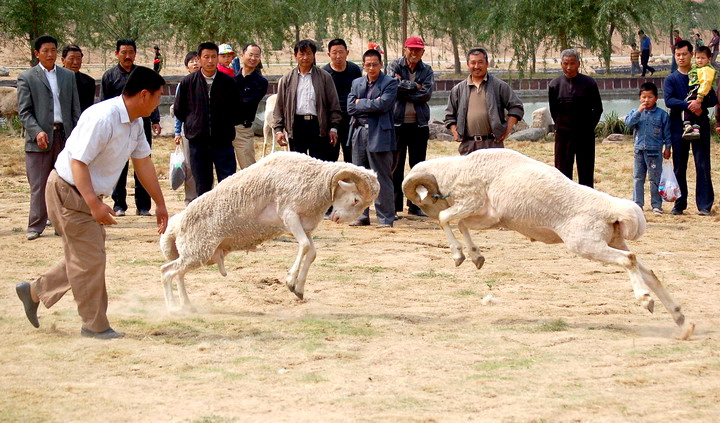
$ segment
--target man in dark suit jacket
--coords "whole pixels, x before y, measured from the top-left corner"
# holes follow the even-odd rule
[[[75,126],[81,114],[75,76],[71,71],[56,66],[57,50],[57,40],[49,35],[42,35],[35,40],[34,53],[40,63],[18,76],[17,91],[19,116],[26,131],[25,147],[26,157],[26,171],[31,190],[29,220],[27,232],[27,240],[37,239],[45,228],[48,217],[45,199],[45,186],[50,173],[59,154],[65,146],[65,141]]]
[[[378,220],[378,228],[391,228],[395,219],[394,196],[392,173],[393,153],[397,145],[393,117],[393,109],[397,94],[398,80],[381,73],[382,62],[380,53],[372,48],[363,54],[363,66],[368,76],[354,79],[347,101],[348,112],[351,117],[348,143],[352,145],[352,156],[354,164],[371,169],[376,172],[380,186],[379,196],[374,203]],[[350,226],[366,226],[370,224],[368,208],[361,217]]]
[[[79,98],[81,112],[94,104],[96,91],[96,82],[94,78],[80,71],[82,65],[83,55],[81,48],[75,44],[71,44],[63,47],[61,60],[65,68],[74,72],[75,74]]]
[[[212,189],[214,179],[213,174],[213,165],[219,182],[236,172],[236,162],[232,143],[235,138],[235,127],[241,119],[238,103],[239,94],[235,79],[217,70],[219,47],[213,43],[203,43],[198,46],[201,69],[186,76],[181,82],[176,95],[174,105],[174,113],[176,118],[184,123],[185,136],[189,141],[189,160],[196,183],[196,190],[198,196]]]

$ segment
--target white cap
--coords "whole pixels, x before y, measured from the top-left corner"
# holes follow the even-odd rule
[[[226,43],[225,44],[221,44],[219,47],[219,54],[225,54],[234,53],[234,51],[231,45]]]

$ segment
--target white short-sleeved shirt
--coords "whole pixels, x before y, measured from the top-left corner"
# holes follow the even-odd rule
[[[152,153],[144,133],[142,117],[131,121],[121,95],[94,105],[84,111],[66,143],[55,164],[55,168],[59,176],[68,183],[75,185],[70,163],[73,159],[84,163],[88,166],[94,191],[98,195],[111,195],[123,168],[129,157],[138,159],[147,157]]]

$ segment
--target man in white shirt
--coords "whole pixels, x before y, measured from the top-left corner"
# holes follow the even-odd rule
[[[33,326],[38,327],[37,310],[40,300],[48,308],[55,304],[68,290],[72,289],[82,323],[81,336],[103,339],[119,338],[124,335],[111,329],[106,315],[108,300],[105,282],[105,270],[106,262],[104,225],[116,224],[114,210],[102,201],[102,196],[110,196],[128,157],[132,159],[135,172],[155,203],[158,232],[163,233],[167,227],[168,214],[152,160],[150,147],[144,134],[142,118],[150,115],[160,102],[161,87],[166,83],[161,76],[149,68],[137,67],[130,75],[122,95],[91,106],[83,114],[48,178],[46,193],[48,212],[58,233],[63,239],[64,257],[32,283],[26,282],[16,285],[16,292],[23,303],[26,315]]]
[[[49,35],[42,35],[35,40],[34,53],[40,63],[18,76],[17,94],[19,115],[26,132],[25,144],[26,160],[26,172],[30,188],[30,207],[27,234],[27,240],[37,239],[45,228],[48,217],[45,201],[45,188],[47,180],[60,151],[64,148],[66,137],[71,133],[81,114],[80,106],[75,75],[72,71],[56,66],[57,50],[57,40]]]

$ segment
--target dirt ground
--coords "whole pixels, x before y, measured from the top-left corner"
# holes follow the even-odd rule
[[[646,214],[649,225],[644,238],[628,244],[656,273],[698,328],[690,341],[675,340],[675,323],[658,301],[652,315],[635,302],[628,277],[622,269],[578,258],[561,246],[532,243],[512,231],[493,230],[474,233],[487,261],[479,271],[469,261],[455,268],[444,236],[435,222],[402,214],[394,229],[353,228],[324,221],[314,235],[318,256],[310,271],[304,301],[297,300],[282,283],[298,248],[289,234],[267,243],[253,253],[233,253],[226,259],[229,275],[223,279],[214,266],[190,273],[185,280],[197,314],[173,315],[166,313],[158,267],[163,263],[153,218],[129,215],[107,230],[109,317],[114,328],[126,334],[124,340],[98,341],[79,337],[80,321],[70,292],[52,309],[39,308],[40,330],[28,324],[14,290],[15,283],[36,278],[62,255],[61,241],[49,228],[38,241],[25,241],[28,199],[21,140],[0,135],[0,248],[3,252],[0,298],[0,421],[247,422],[451,422],[468,421],[537,422],[717,421],[720,414],[720,360],[719,217],[698,217],[692,193],[686,216]],[[632,149],[628,144],[597,146],[596,188],[620,197],[631,197]],[[170,191],[166,176],[171,140],[155,140],[154,154],[171,214],[183,209],[181,193]],[[552,143],[507,143],[509,147],[549,163],[552,159]],[[456,154],[453,143],[431,142],[429,157]],[[714,182],[720,182],[718,144],[713,146]],[[483,306],[485,296],[490,295],[498,302]]]

